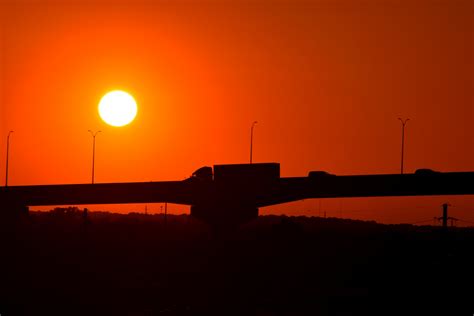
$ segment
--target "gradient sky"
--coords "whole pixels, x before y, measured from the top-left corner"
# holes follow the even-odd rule
[[[474,171],[474,1],[438,0],[224,1],[82,1],[1,0],[0,10],[0,171],[4,180],[7,133],[12,129],[9,185],[84,183],[90,182],[92,142],[88,129],[103,130],[96,138],[96,182],[116,182],[182,180],[200,166],[224,163],[247,163],[249,158],[250,125],[258,120],[254,132],[254,162],[280,161],[282,176],[305,176],[311,170],[324,170],[337,174],[398,173],[400,169],[401,125],[397,117],[411,118],[406,127],[405,172],[413,172],[420,167],[443,171]],[[452,216],[474,220],[474,197],[456,197],[324,200],[321,207],[328,215],[377,220],[384,222],[413,222],[439,215],[441,202],[453,203]],[[128,126],[119,128],[108,126],[98,117],[97,106],[101,96],[112,89],[123,89],[134,95],[139,107],[137,118]],[[262,214],[277,213],[319,215],[320,201],[312,200],[263,209]],[[159,205],[149,207],[157,212]]]

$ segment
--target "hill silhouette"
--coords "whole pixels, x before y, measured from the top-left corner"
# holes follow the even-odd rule
[[[204,224],[186,215],[165,215],[121,214],[90,212],[84,219],[84,210],[69,208],[43,212],[34,212],[14,225],[2,229],[2,254],[0,292],[0,314],[5,315],[219,315],[383,315],[417,314],[472,315],[474,309],[472,284],[474,280],[473,228],[456,228],[446,232],[436,227],[403,225],[384,225],[371,222],[313,217],[262,216],[246,225],[217,235]]]

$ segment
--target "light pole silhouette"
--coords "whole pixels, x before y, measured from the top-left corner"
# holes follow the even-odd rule
[[[88,129],[89,134],[90,132],[93,138],[93,146],[92,163],[92,184],[94,184],[94,180],[95,162],[95,139],[97,134],[101,132],[100,130],[94,133],[93,131],[89,130]]]
[[[402,118],[398,118],[398,120],[400,120],[402,124],[402,128],[401,145],[401,174],[403,174],[404,156],[404,137],[405,131],[404,133],[406,123],[411,119],[408,118],[404,120]]]
[[[15,132],[13,131],[9,131],[7,138],[7,143],[6,160],[6,172],[5,183],[5,187],[8,187],[8,179],[9,161],[9,145],[11,133]]]
[[[256,121],[255,120],[252,124],[251,128],[250,145],[250,164],[252,164],[252,158],[253,142],[253,131],[255,124],[259,123]]]

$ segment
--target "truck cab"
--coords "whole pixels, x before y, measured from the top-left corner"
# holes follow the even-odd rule
[[[193,178],[201,180],[209,180],[207,181],[213,180],[213,172],[212,167],[206,166],[205,166],[198,169],[194,172],[192,173],[191,178]]]

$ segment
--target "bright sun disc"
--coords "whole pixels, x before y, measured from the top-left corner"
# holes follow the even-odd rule
[[[103,96],[99,103],[99,108],[98,108],[100,117],[108,124],[114,126],[123,126],[130,123],[135,117],[137,113],[137,106],[135,101],[133,97],[129,94],[123,91],[116,90],[110,92]]]

